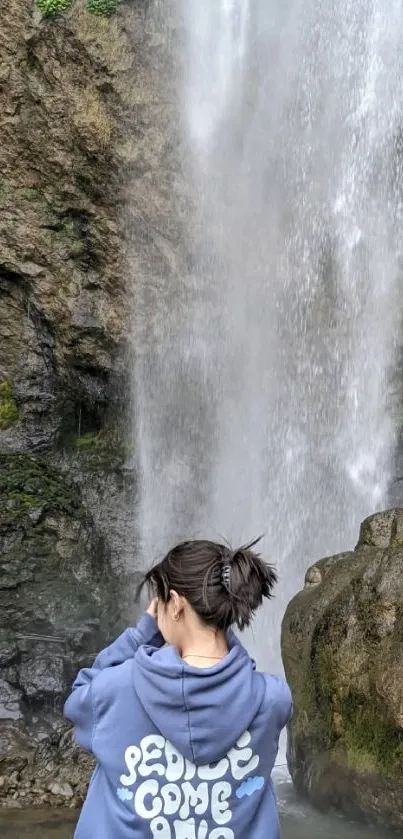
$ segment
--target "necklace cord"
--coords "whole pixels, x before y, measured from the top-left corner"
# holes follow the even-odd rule
[[[191,657],[208,659],[217,660],[221,660],[226,656],[219,656],[203,655],[197,654],[189,653],[184,656],[182,656],[182,659],[185,659]]]

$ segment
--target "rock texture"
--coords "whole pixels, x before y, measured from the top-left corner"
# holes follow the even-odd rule
[[[334,807],[351,816],[358,816],[399,830],[403,829],[403,510],[395,509],[372,516],[362,524],[358,544],[355,551],[321,560],[307,572],[304,590],[297,595],[289,605],[283,622],[282,649],[286,673],[293,691],[295,707],[289,733],[289,766],[296,788],[320,808]]]
[[[132,0],[107,19],[89,14],[84,0],[77,0],[64,16],[42,20],[35,4],[20,0],[4,0],[0,46],[0,404],[0,799],[77,803],[88,779],[89,761],[74,748],[59,713],[73,675],[126,622],[137,617],[133,601],[136,580],[134,511],[136,502],[135,461],[128,396],[133,358],[131,323],[150,324],[143,311],[152,311],[173,275],[184,270],[187,255],[179,245],[186,195],[181,196],[176,130],[175,106],[170,88],[173,55],[168,47],[180,34],[173,15],[170,30],[163,0]],[[136,339],[136,352],[149,339],[145,326]],[[133,283],[137,289],[133,312],[131,306]]]
[[[31,791],[36,801],[51,784],[56,790],[60,772],[83,786],[87,779],[87,760],[80,756],[78,765],[84,771],[72,771],[69,758],[78,756],[64,736],[66,728],[61,719],[61,711],[66,694],[78,668],[91,662],[95,654],[120,628],[120,588],[103,545],[87,509],[83,506],[79,488],[57,470],[31,454],[7,454],[0,455],[0,775],[5,780],[0,786],[0,797],[14,799],[21,796],[28,800]]]
[[[130,340],[132,287],[137,287],[133,316],[144,325],[144,307],[151,311],[158,296],[164,293],[161,276],[168,287],[172,275],[184,269],[186,259],[180,242],[182,206],[180,196],[175,112],[169,81],[172,75],[171,53],[165,45],[174,41],[176,30],[162,29],[161,2],[134,0],[108,20],[91,15],[79,0],[65,16],[42,21],[34,6],[21,0],[6,0],[2,10],[2,38],[0,48],[1,191],[0,201],[0,451],[40,451],[81,480],[84,495],[94,507],[93,471],[101,472],[104,490],[99,485],[93,514],[108,540],[116,565],[132,563],[134,531],[129,532],[133,509],[132,452],[125,427],[133,351]],[[106,530],[105,520],[120,521]],[[140,336],[136,337],[136,352],[141,351]],[[113,450],[113,464],[104,454]]]

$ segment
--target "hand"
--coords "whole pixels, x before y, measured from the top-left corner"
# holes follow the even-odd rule
[[[157,618],[158,599],[156,596],[151,602],[147,610],[147,614],[148,614],[157,621]]]

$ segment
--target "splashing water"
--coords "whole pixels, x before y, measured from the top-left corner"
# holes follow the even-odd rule
[[[319,557],[354,546],[360,521],[385,503],[394,433],[389,388],[399,327],[398,292],[401,287],[403,119],[403,5],[397,0],[215,0],[175,0],[182,13],[185,31],[184,77],[176,80],[182,96],[184,168],[195,207],[188,221],[186,245],[192,265],[191,276],[178,278],[176,303],[148,316],[158,320],[157,337],[137,364],[134,390],[137,408],[136,434],[141,477],[138,517],[143,552],[148,562],[178,539],[201,536],[225,537],[235,544],[265,533],[262,550],[277,563],[280,576],[277,598],[258,619],[250,642],[261,666],[278,665],[280,621],[287,601],[301,585],[307,565]]]

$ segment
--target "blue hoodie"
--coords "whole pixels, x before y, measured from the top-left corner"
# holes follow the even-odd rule
[[[153,618],[146,613],[135,629],[127,629],[117,641],[98,655],[93,667],[80,671],[65,707],[65,716],[74,723],[76,739],[83,748],[95,755],[97,762],[74,839],[279,839],[279,825],[271,774],[277,753],[279,736],[291,713],[291,694],[283,678],[260,674],[234,633],[228,632],[229,653],[213,667],[201,669],[186,664],[173,646],[166,646]]]

